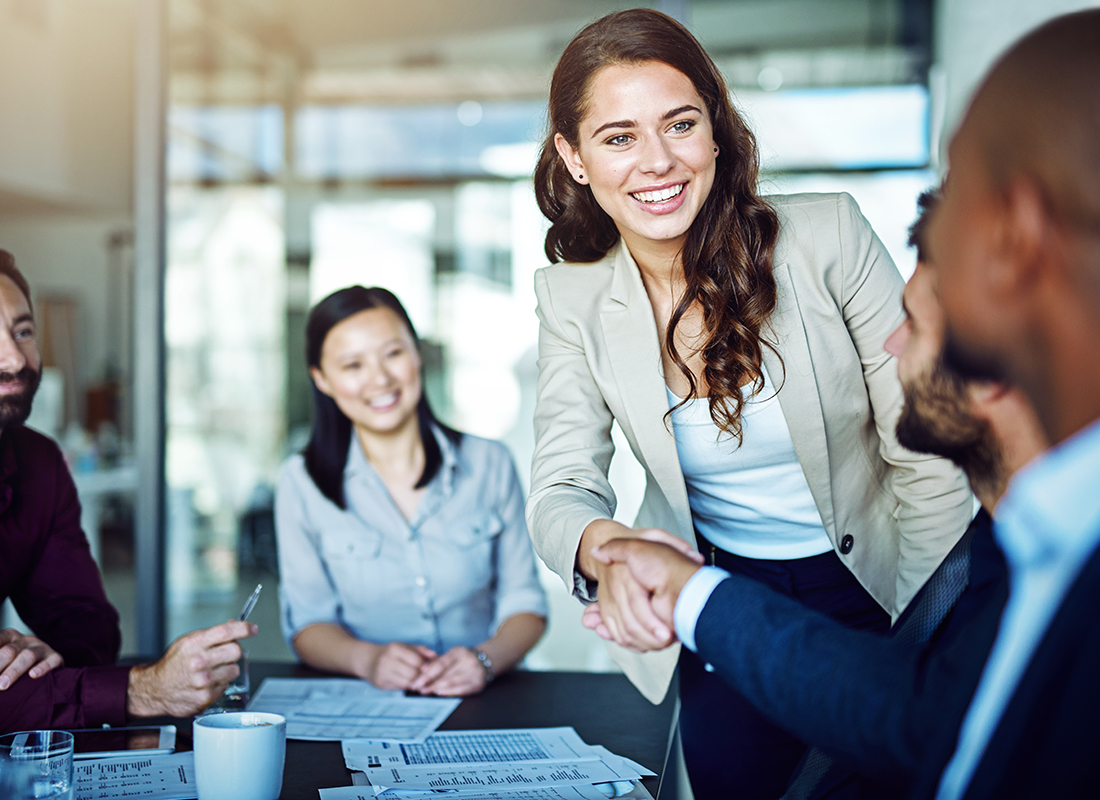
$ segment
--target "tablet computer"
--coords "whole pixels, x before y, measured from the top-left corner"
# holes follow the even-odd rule
[[[74,759],[98,758],[139,754],[170,753],[175,749],[176,729],[173,725],[158,726],[125,727],[70,730],[74,737]]]

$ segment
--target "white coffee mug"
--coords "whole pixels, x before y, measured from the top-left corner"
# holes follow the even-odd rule
[[[204,716],[196,719],[193,726],[195,773],[199,800],[276,800],[281,792],[285,760],[286,722],[283,716],[271,713],[247,712],[233,712]]]

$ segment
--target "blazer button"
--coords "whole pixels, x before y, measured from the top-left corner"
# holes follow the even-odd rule
[[[852,535],[848,534],[843,537],[839,549],[840,553],[846,555],[850,553],[854,544],[854,540]]]

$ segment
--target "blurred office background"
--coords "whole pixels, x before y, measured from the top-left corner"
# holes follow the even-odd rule
[[[462,430],[507,442],[526,482],[531,452],[537,330],[531,274],[543,264],[543,221],[534,203],[531,181],[550,71],[571,35],[598,15],[639,3],[573,0],[0,0],[0,246],[12,251],[32,283],[48,369],[32,423],[61,440],[76,473],[87,532],[124,623],[123,653],[155,653],[179,633],[233,616],[257,582],[264,583],[252,658],[291,659],[278,628],[272,497],[280,463],[303,444],[310,418],[308,377],[303,360],[303,324],[310,305],[331,290],[354,283],[384,285],[401,296],[426,343],[427,388],[441,417]],[[1054,14],[1096,3],[1055,0],[667,0],[650,4],[684,21],[714,56],[763,144],[766,191],[848,191],[855,196],[906,276],[914,264],[904,242],[918,192],[936,181],[943,141],[984,69],[1017,35]],[[611,663],[556,577],[544,571],[553,600],[550,633],[527,660],[532,669],[612,669]],[[612,466],[622,519],[631,520],[641,495],[640,470],[623,447]]]

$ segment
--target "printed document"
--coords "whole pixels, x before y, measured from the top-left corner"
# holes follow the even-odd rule
[[[564,761],[600,757],[571,727],[534,729],[508,729],[435,732],[422,743],[407,745],[396,745],[370,741],[342,741],[344,760],[350,770],[364,770],[381,767],[404,767],[425,765],[542,762]]]
[[[196,797],[193,752],[178,752],[176,753],[80,760],[74,764],[74,800],[109,800],[138,797],[154,800],[177,800]]]
[[[534,789],[499,791],[475,791],[452,795],[455,800],[608,800],[608,795],[592,785],[580,785],[576,786],[546,787]],[[399,792],[388,792],[377,798],[370,786],[352,786],[324,789],[320,790],[320,800],[405,800],[405,795]],[[642,794],[625,796],[644,798],[650,796],[642,789]],[[436,799],[447,795],[435,794]]]
[[[332,678],[267,678],[248,704],[248,710],[282,714],[287,720],[287,738],[322,741],[350,739],[368,739],[381,742],[422,742],[450,715],[460,702],[458,698],[405,697],[402,692],[382,690],[363,680]]]
[[[509,729],[474,731],[447,731],[434,733],[422,743],[408,744],[344,741],[342,747],[347,768],[363,772],[378,796],[395,800],[426,800],[433,792],[448,791],[461,795],[461,800],[470,800],[470,796],[565,787],[582,787],[600,783],[618,782],[626,785],[652,772],[599,746],[589,745],[570,727],[540,729]]]

